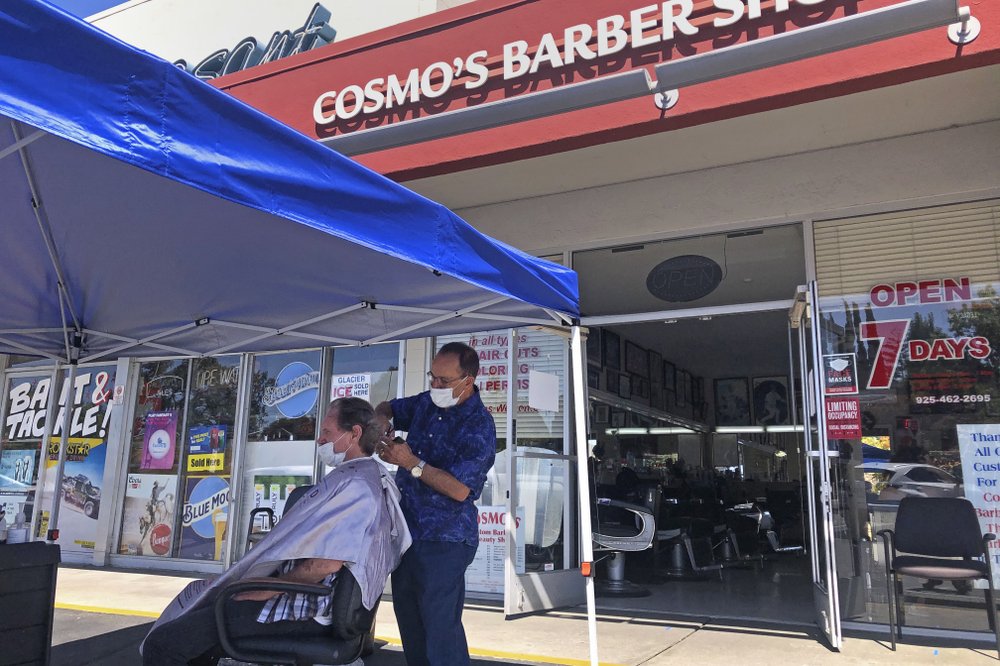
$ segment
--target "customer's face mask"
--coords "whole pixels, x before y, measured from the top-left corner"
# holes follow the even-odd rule
[[[350,433],[346,432],[332,442],[327,442],[319,446],[317,451],[322,462],[328,466],[334,467],[344,462],[348,452],[353,448],[354,443],[342,452],[335,451],[335,445],[345,436]]]

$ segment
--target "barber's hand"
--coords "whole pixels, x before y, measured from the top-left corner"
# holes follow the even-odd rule
[[[399,438],[392,442],[388,437],[383,437],[376,450],[383,461],[406,469],[410,469],[418,463],[419,459],[413,454],[411,449],[405,441]]]

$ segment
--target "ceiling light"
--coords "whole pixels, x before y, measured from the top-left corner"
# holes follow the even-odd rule
[[[804,426],[800,425],[777,425],[773,426],[766,426],[766,433],[781,433],[804,432]]]
[[[670,435],[691,434],[695,434],[695,431],[687,428],[679,427],[652,427],[647,430],[650,435]]]
[[[663,321],[663,323],[668,324],[672,324],[677,323],[678,320],[676,319],[668,319]]]
[[[715,432],[719,434],[743,434],[764,433],[765,429],[764,426],[720,426],[715,428]]]

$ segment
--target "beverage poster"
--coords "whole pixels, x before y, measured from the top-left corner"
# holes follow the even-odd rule
[[[288,495],[298,486],[312,483],[311,477],[295,475],[259,475],[254,477],[254,508],[269,508],[274,511],[276,520],[280,520],[283,515]]]
[[[145,424],[145,436],[142,460],[140,467],[144,470],[169,470],[173,468],[175,456],[175,444],[178,412],[173,411],[155,412],[146,415]]]
[[[231,496],[228,476],[209,476],[207,477],[191,477],[186,480],[186,497],[183,507],[179,557],[187,559],[217,561],[223,558],[228,525],[229,511]]]
[[[128,474],[124,504],[124,512],[119,549],[120,554],[141,555],[172,556],[177,491],[176,478],[172,475],[144,474]]]
[[[27,505],[33,503],[35,472],[37,456],[37,449],[8,449],[0,452],[0,508],[5,514],[6,527],[13,525],[22,504],[26,505],[24,509],[29,521],[31,509]]]
[[[228,440],[228,426],[223,425],[194,426],[188,429],[189,434],[188,441],[187,471],[201,474],[210,473],[216,473],[225,471],[225,452]]]
[[[66,551],[90,551],[94,550],[99,515],[102,509],[102,488],[107,447],[104,440],[91,438],[74,438],[70,437],[60,490],[59,545]],[[50,508],[61,439],[52,439],[48,451],[42,506]],[[42,510],[37,533],[38,538],[44,538],[48,527],[49,509]]]

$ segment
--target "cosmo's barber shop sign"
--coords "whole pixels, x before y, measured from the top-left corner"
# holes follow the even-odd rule
[[[320,94],[313,104],[313,119],[320,126],[380,113],[401,106],[441,97],[454,88],[472,91],[484,86],[490,78],[491,65],[499,58],[502,64],[503,81],[510,81],[538,73],[542,68],[559,69],[578,62],[602,59],[624,51],[696,36],[702,27],[718,29],[732,26],[743,20],[752,21],[766,14],[782,14],[797,6],[821,5],[828,0],[776,0],[772,3],[761,0],[712,0],[713,18],[707,23],[694,20],[696,9],[694,0],[670,0],[640,7],[625,14],[614,14],[590,22],[571,25],[559,32],[546,32],[535,41],[520,39],[505,43],[497,54],[484,49],[413,68],[403,75],[391,73]],[[699,16],[705,9],[698,7]]]

